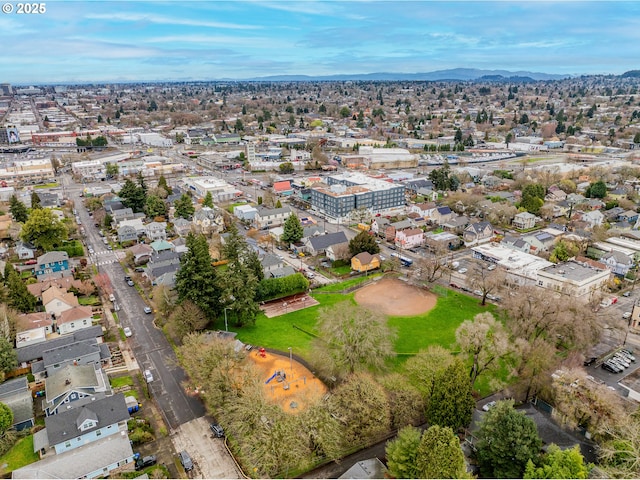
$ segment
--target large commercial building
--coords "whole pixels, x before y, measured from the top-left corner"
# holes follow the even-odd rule
[[[50,158],[39,158],[41,159],[22,160],[0,166],[0,181],[4,181],[8,185],[44,183],[53,181],[55,177]]]
[[[371,214],[385,212],[405,206],[404,186],[373,178],[360,173],[346,173],[327,177],[327,185],[311,188],[311,203],[314,210],[330,218],[338,220],[347,219],[353,210],[368,210]]]
[[[187,177],[184,181],[185,185],[200,198],[204,198],[209,191],[212,195],[213,199],[215,203],[224,202],[228,202],[241,195],[242,192],[221,179],[216,177]]]

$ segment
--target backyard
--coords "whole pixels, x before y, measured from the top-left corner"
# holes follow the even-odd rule
[[[33,435],[32,434],[22,438],[6,453],[0,458],[0,464],[3,474],[5,474],[39,460],[38,454],[33,452]]]

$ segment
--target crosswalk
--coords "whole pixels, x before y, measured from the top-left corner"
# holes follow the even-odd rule
[[[113,251],[103,250],[105,251],[98,251],[91,254],[89,256],[93,264],[97,266],[113,264],[118,262],[118,259]],[[110,255],[112,258],[105,258],[105,255]]]

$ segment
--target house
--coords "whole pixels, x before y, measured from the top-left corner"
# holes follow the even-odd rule
[[[35,268],[35,273],[39,280],[46,276],[59,277],[72,274],[69,270],[69,257],[67,252],[63,251],[52,251],[44,254],[37,258],[37,264]]]
[[[592,228],[593,228],[602,224],[604,220],[604,214],[599,210],[593,210],[591,211],[582,213],[579,219],[584,222],[585,222]]]
[[[183,218],[178,218],[173,221],[173,227],[176,234],[180,236],[186,236],[191,230],[192,225],[191,221]]]
[[[612,250],[601,257],[600,262],[604,263],[609,270],[616,275],[623,277],[627,275],[627,274],[634,264],[633,259],[621,252],[616,250]]]
[[[513,227],[519,229],[524,230],[534,228],[535,224],[536,216],[528,212],[522,212],[517,214],[516,214],[514,218],[512,223]]]
[[[619,215],[618,217],[618,221],[624,221],[630,223],[635,224],[639,217],[638,213],[632,210],[627,210]]]
[[[175,247],[172,243],[167,241],[163,239],[159,239],[151,243],[150,246],[155,253],[159,253],[165,251],[172,251],[176,248]]]
[[[521,238],[529,245],[530,253],[535,254],[542,252],[547,252],[553,250],[555,243],[556,237],[547,232],[541,231],[532,234],[526,235]]]
[[[198,231],[206,234],[213,233],[221,233],[224,229],[224,217],[215,209],[204,207],[194,213],[192,224],[196,227]]]
[[[234,207],[233,212],[234,216],[242,220],[253,221],[257,212],[256,208],[250,205],[244,204],[246,205],[238,205]]]
[[[389,219],[382,217],[376,217],[371,224],[371,231],[377,236],[385,236],[385,232],[387,227],[390,223]]]
[[[107,376],[101,368],[96,368],[93,364],[85,365],[68,365],[55,371],[45,379],[45,398],[43,402],[43,409],[46,415],[53,415],[76,406],[75,402],[81,405],[83,399],[100,398],[111,395],[111,388]]]
[[[147,262],[153,253],[153,249],[149,246],[145,244],[138,244],[133,246],[128,249],[133,255],[134,263],[137,265],[139,265]]]
[[[20,260],[29,260],[35,258],[35,247],[29,243],[23,242],[17,242],[14,251]]]
[[[282,225],[291,214],[291,210],[289,206],[287,206],[280,208],[273,208],[273,209],[262,206],[258,206],[254,220],[256,228],[261,229],[266,227],[270,227]]]
[[[426,200],[428,200],[434,202],[438,199],[438,192],[430,188],[419,188],[417,192],[417,196],[421,196]]]
[[[383,462],[376,457],[359,461],[352,466],[343,474],[337,478],[342,479],[380,479],[388,477],[388,471]]]
[[[431,221],[436,224],[440,225],[446,222],[451,219],[454,215],[453,211],[447,206],[442,207],[438,207],[432,212],[431,217]]]
[[[68,335],[55,337],[44,341],[24,346],[16,350],[19,368],[24,368],[38,361],[42,360],[44,352],[62,346],[71,344],[80,341],[91,339],[97,342],[97,339],[102,336],[102,328],[99,324],[88,329],[80,330]]]
[[[120,224],[120,222],[127,220],[131,220],[137,218],[142,218],[142,217],[134,215],[132,208],[128,208],[111,209],[110,215],[112,216],[113,220],[116,224]]]
[[[148,239],[152,241],[161,240],[166,240],[167,236],[166,232],[167,222],[157,222],[153,221],[155,222],[151,222],[145,226],[145,234]]]
[[[493,226],[488,222],[482,221],[484,222],[479,222],[470,224],[464,229],[463,238],[466,246],[473,245],[490,241],[494,234],[493,231]]]
[[[49,279],[39,282],[27,285],[27,290],[39,300],[37,301],[42,301],[42,292],[45,291],[54,285],[62,289],[66,289],[67,290],[72,288],[77,289],[81,288],[83,284],[81,280],[77,280],[70,276],[69,276],[59,278]]]
[[[45,418],[45,434],[40,434],[43,438],[46,434],[46,446],[40,443],[37,450],[50,448],[54,449],[57,455],[69,451],[110,435],[115,435],[128,431],[127,424],[130,416],[123,393],[105,397],[99,399],[95,398],[81,406],[76,407]]]
[[[325,253],[326,257],[333,262],[339,260],[345,260],[349,258],[350,254],[348,247],[348,243],[337,243],[330,246],[326,248]]]
[[[34,312],[36,313],[22,314],[18,315],[15,328],[17,333],[38,328],[44,328],[47,335],[54,332],[54,320],[52,314],[45,312]]]
[[[279,182],[274,182],[273,187],[274,193],[279,195],[288,196],[292,194],[293,194],[293,189],[291,185],[290,181],[281,181]]]
[[[448,232],[435,233],[429,232],[424,235],[425,243],[430,250],[434,252],[441,252],[456,249],[463,243],[459,236]]]
[[[430,219],[434,210],[437,208],[436,204],[433,202],[427,202],[423,203],[413,204],[409,207],[409,211],[416,213],[422,218],[426,220]]]
[[[31,364],[32,374],[37,377],[45,375],[50,376],[56,371],[68,365],[93,365],[96,369],[107,364],[111,358],[111,354],[107,344],[103,343],[99,343],[93,338],[73,342],[66,345],[58,346],[45,350],[42,354],[42,359]]]
[[[71,479],[90,478],[103,478],[112,474],[130,471],[134,471],[135,465],[133,450],[127,435],[111,435],[59,455],[49,455],[36,462],[15,470],[11,474],[13,479],[43,479],[66,478]],[[42,430],[34,434],[34,449],[47,442],[46,436],[42,442],[40,433],[46,430]]]
[[[521,237],[517,237],[508,235],[505,235],[500,244],[506,246],[509,248],[520,251],[527,254],[531,253],[531,245]]]
[[[185,253],[189,250],[186,244],[186,239],[183,237],[179,237],[170,242],[174,247],[174,251],[178,253]]]
[[[60,206],[60,199],[58,195],[54,193],[44,192],[40,191],[36,193],[40,201],[41,208],[55,208]]]
[[[78,300],[73,293],[69,292],[54,285],[42,293],[42,302],[46,312],[52,314],[56,317],[64,311],[79,306]]]
[[[271,276],[270,273],[285,266],[282,258],[276,255],[267,253],[259,259],[262,265],[265,278],[269,278]]]
[[[348,239],[343,231],[331,233],[307,238],[304,243],[304,251],[310,255],[314,256],[325,253],[330,246],[348,243]]]
[[[142,218],[134,218],[136,219],[123,220],[117,223],[118,228],[125,226],[130,226],[134,228],[138,237],[146,233],[146,227],[144,226]]]
[[[118,241],[121,243],[132,241],[138,241],[138,234],[134,226],[128,225],[122,225],[117,230]]]
[[[292,266],[288,266],[290,265],[285,265],[285,266],[271,270],[268,275],[265,275],[265,278],[281,278],[286,277],[292,275],[296,273]]]
[[[415,228],[415,225],[412,219],[406,219],[404,220],[388,224],[385,230],[385,234],[384,236],[386,240],[390,242],[394,242],[396,237],[397,232],[403,230],[408,229]]]
[[[362,252],[352,257],[351,262],[351,269],[358,272],[367,272],[367,271],[379,268],[381,263],[379,255],[375,254],[373,255],[367,252]]]
[[[0,402],[8,406],[11,410],[13,414],[13,421],[12,426],[18,431],[35,426],[32,391],[28,388],[28,381],[26,375],[6,381],[0,385]]]
[[[439,223],[446,231],[457,234],[461,234],[470,222],[469,217],[463,215],[459,215],[450,218],[446,221]]]
[[[553,186],[549,187],[547,194],[545,197],[545,201],[552,202],[557,202],[565,200],[567,198],[567,194],[557,186],[553,185]]]
[[[408,249],[420,246],[424,243],[424,233],[421,229],[416,228],[412,229],[408,229],[402,230],[396,232],[395,242],[396,246],[404,249]]]
[[[77,306],[63,312],[56,316],[56,325],[58,332],[62,335],[67,334],[80,329],[87,328],[92,326],[92,309],[88,306]]]

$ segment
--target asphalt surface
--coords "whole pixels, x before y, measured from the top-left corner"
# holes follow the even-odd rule
[[[114,252],[107,250],[92,219],[83,205],[80,195],[82,187],[71,182],[68,176],[63,176],[66,195],[73,200],[84,227],[86,243],[95,249],[95,254],[90,256],[91,263],[97,266],[99,273],[106,273],[110,280],[112,290],[116,298],[116,303],[119,307],[118,317],[122,326],[130,326],[134,335],[127,340],[133,351],[141,370],[150,369],[155,380],[148,385],[151,396],[157,403],[164,415],[166,423],[172,430],[185,423],[205,415],[205,407],[199,399],[187,395],[181,384],[187,379],[184,371],[179,365],[175,354],[163,333],[154,326],[152,314],[145,314],[143,309],[147,305],[138,292],[136,288],[128,286],[124,279],[125,273]]]

